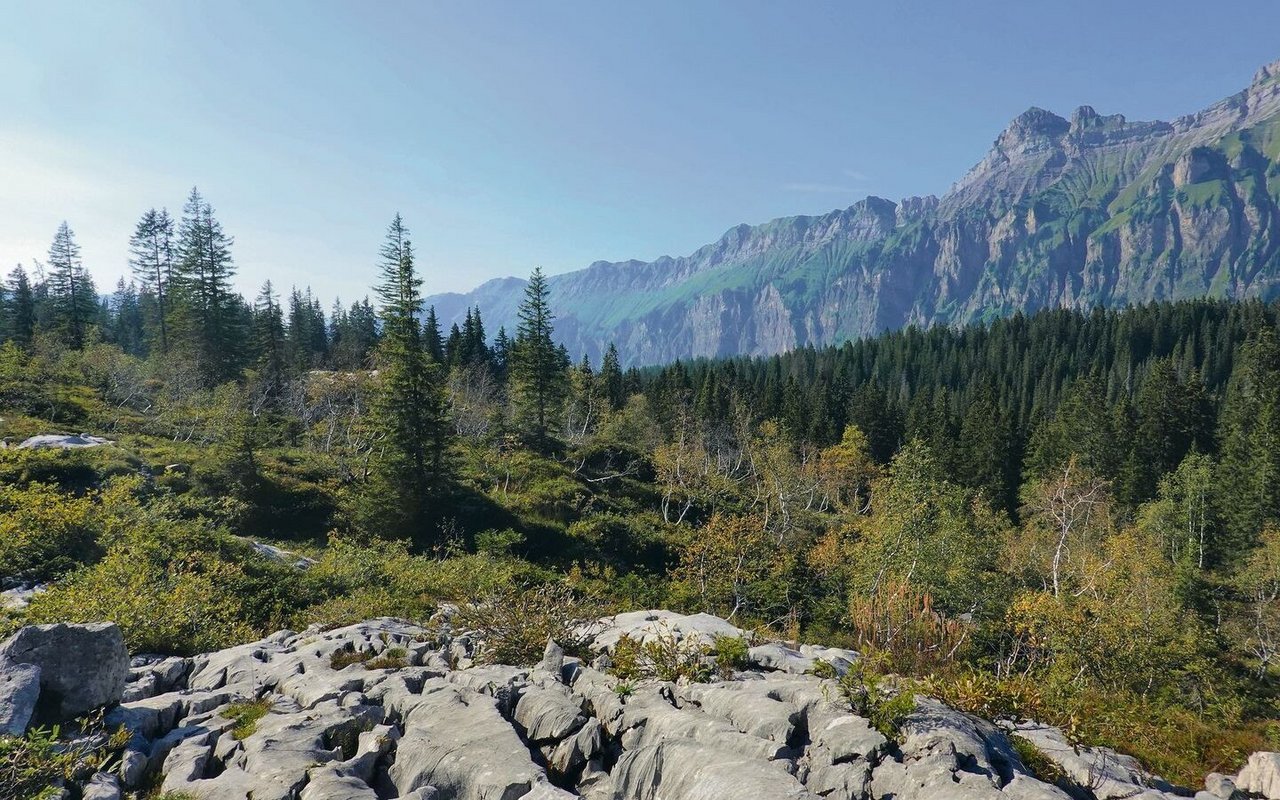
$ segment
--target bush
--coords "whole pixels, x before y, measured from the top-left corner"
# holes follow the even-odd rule
[[[98,528],[95,518],[95,495],[77,497],[61,492],[52,485],[35,483],[23,487],[0,484],[0,576],[39,580],[52,579],[100,556],[101,552],[97,542]]]
[[[473,632],[481,645],[476,658],[482,662],[521,665],[533,664],[540,660],[548,639],[554,640],[570,655],[583,655],[594,632],[594,625],[602,612],[596,605],[577,596],[570,588],[560,585],[545,585],[537,588],[524,590],[510,587],[486,594],[460,607],[452,622],[456,629]]]
[[[673,631],[660,631],[647,643],[624,634],[617,642],[611,654],[610,672],[624,681],[651,679],[674,682],[682,679],[694,682],[705,682],[711,678],[711,669],[705,658],[711,651],[693,636],[681,640]]]
[[[50,590],[35,597],[28,610],[29,623],[65,622],[84,623],[107,620],[120,625],[130,651],[182,654],[186,655],[223,648],[251,639],[255,631],[243,621],[247,615],[239,598],[228,595],[218,581],[236,568],[230,564],[214,565],[212,571],[191,569],[178,562],[163,568],[125,547],[111,551],[102,562],[77,572]]]
[[[1065,776],[1061,766],[1043,753],[1032,741],[1012,733],[1008,738],[1010,743],[1024,765],[1034,777],[1046,783],[1055,784],[1062,780]]]
[[[128,744],[129,734],[123,728],[110,735],[103,728],[99,714],[80,721],[77,739],[70,741],[64,738],[60,727],[30,729],[23,737],[0,737],[0,800],[49,800],[60,797],[59,783],[83,779],[104,768]]]
[[[716,661],[717,669],[723,677],[727,677],[735,671],[745,669],[748,665],[749,645],[746,637],[722,636],[715,636],[712,653]]]
[[[881,670],[874,659],[863,657],[836,683],[841,693],[853,712],[868,719],[881,734],[890,739],[896,739],[907,716],[915,709],[916,682],[910,679],[889,675]]]

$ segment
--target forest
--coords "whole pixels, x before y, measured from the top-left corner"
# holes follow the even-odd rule
[[[95,285],[68,225],[58,228],[45,261],[9,273],[0,305],[0,587],[44,585],[26,610],[0,613],[0,633],[27,622],[116,620],[133,652],[198,653],[286,627],[331,626],[383,615],[425,620],[441,602],[491,603],[519,610],[535,645],[563,615],[652,608],[710,612],[787,640],[854,647],[864,655],[861,677],[871,687],[890,679],[984,716],[1025,716],[1063,727],[1080,741],[1119,746],[1168,778],[1199,782],[1207,770],[1233,770],[1250,751],[1280,748],[1277,694],[1280,639],[1280,305],[1207,299],[1087,312],[1053,309],[961,327],[909,328],[828,348],[640,367],[621,364],[613,349],[596,365],[557,344],[544,275],[532,272],[516,331],[486,331],[479,307],[445,331],[421,299],[422,278],[406,223],[396,215],[380,244],[370,235],[371,296],[329,310],[304,286],[282,294],[268,281],[251,303],[235,292],[234,242],[196,189],[178,216],[147,210],[130,239],[132,278],[105,295]],[[84,431],[111,443],[78,449],[19,448],[27,436]],[[261,554],[263,543],[308,559],[306,569]]]

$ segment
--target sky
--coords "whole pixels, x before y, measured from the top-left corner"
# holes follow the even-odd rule
[[[1171,118],[1203,107],[1247,86],[1257,67],[1280,58],[1280,2],[1241,0],[1216,7],[1186,0],[1079,0],[1075,3],[917,0],[846,2],[486,0],[379,2],[89,2],[0,0],[0,268],[43,259],[59,222],[67,219],[102,290],[127,273],[127,241],[140,214],[154,205],[178,213],[193,184],[211,203],[234,243],[238,287],[249,296],[269,277],[278,288],[311,286],[322,299],[358,300],[375,280],[377,251],[389,220],[399,211],[412,231],[427,293],[467,290],[492,277],[579,269],[594,261],[687,254],[737,224],[843,208],[871,193],[892,199],[944,191],[986,152],[1008,121],[1033,104],[1067,115],[1081,103],[1134,119]]]

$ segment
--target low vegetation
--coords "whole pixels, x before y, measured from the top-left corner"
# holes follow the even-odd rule
[[[233,703],[222,709],[219,713],[234,723],[230,733],[235,739],[242,740],[253,734],[256,730],[259,721],[271,711],[271,701],[267,699],[258,700]]]
[[[0,737],[0,800],[50,800],[61,797],[61,784],[84,779],[96,772],[108,768],[128,743],[128,734],[122,729],[113,733],[104,729],[99,715],[83,719],[76,727],[74,740],[69,741],[58,726],[32,728],[22,737]]]

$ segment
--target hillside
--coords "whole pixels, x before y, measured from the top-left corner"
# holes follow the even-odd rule
[[[756,226],[740,225],[688,256],[647,261],[604,262],[550,279],[559,336],[572,352],[587,352],[595,362],[611,340],[627,364],[655,364],[692,356],[777,353],[800,345],[832,343],[910,324],[961,323],[1058,305],[1082,308],[1204,296],[1273,298],[1280,280],[1280,61],[1260,69],[1248,88],[1204,110],[1167,122],[1136,122],[1081,106],[1068,119],[1035,107],[1019,116],[998,136],[988,154],[942,197],[909,198],[896,203],[875,196],[822,216],[786,217]],[[461,322],[467,307],[480,306],[491,329],[513,329],[524,280],[508,278],[488,282],[470,293],[429,296],[444,323]]]

